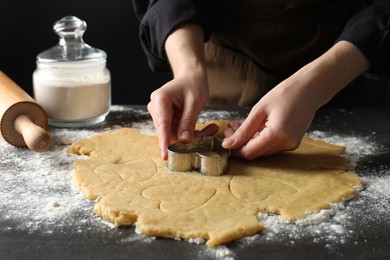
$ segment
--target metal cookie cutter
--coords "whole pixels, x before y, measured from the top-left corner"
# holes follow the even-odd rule
[[[191,143],[180,143],[180,142],[173,144],[168,147],[168,161],[167,165],[169,170],[174,171],[189,171],[196,170],[205,175],[216,176],[225,174],[228,170],[228,158],[231,154],[230,150],[222,147],[222,140],[215,137],[210,136],[204,137],[194,138]]]

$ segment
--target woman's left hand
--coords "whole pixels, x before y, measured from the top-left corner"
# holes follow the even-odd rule
[[[229,128],[225,130],[225,138],[223,142],[223,147],[232,149],[237,156],[250,160],[260,156],[264,156],[283,151],[296,149],[311,123],[317,110],[331,99],[354,79],[368,69],[370,65],[363,53],[351,43],[344,41],[340,41],[320,57],[303,67],[294,74],[279,84],[262,98],[252,109],[245,121],[241,124],[237,122],[231,122]]]
[[[264,96],[252,109],[245,121],[242,124],[235,121],[229,123],[229,128],[225,130],[225,138],[223,144],[224,148],[230,148],[235,155],[250,160],[260,156],[264,156],[283,151],[296,149],[312,121],[316,111],[318,108],[315,102],[310,102],[310,95],[298,89],[301,89],[295,84],[292,78],[281,83]]]

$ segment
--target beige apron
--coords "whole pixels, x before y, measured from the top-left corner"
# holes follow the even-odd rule
[[[254,104],[267,92],[281,81],[303,66],[316,58],[331,47],[343,29],[347,21],[362,5],[360,0],[278,0],[224,0],[218,16],[218,23],[211,39],[205,45],[206,62],[210,88],[210,105],[216,106],[221,105],[250,106]],[[378,90],[382,99],[386,99],[390,102],[390,87],[385,87],[383,83],[368,81],[360,78],[359,83],[380,85],[370,88],[371,95]],[[355,88],[346,94],[348,101],[355,100],[360,88]],[[368,94],[361,94],[364,98]]]

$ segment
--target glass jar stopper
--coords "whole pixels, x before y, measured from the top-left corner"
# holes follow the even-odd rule
[[[86,22],[74,16],[67,16],[54,23],[53,28],[55,32],[59,37],[59,43],[51,48],[41,53],[37,57],[37,61],[42,63],[59,62],[79,61],[83,60],[98,59],[106,59],[106,53],[99,49],[94,48],[87,44],[83,40],[83,35],[86,30],[87,26]]]

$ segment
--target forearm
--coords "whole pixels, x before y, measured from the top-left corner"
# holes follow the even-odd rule
[[[313,102],[314,107],[318,108],[330,101],[334,96],[356,78],[370,68],[370,64],[362,52],[357,47],[350,43],[345,41],[339,41],[334,46],[321,56],[295,73],[291,78],[301,81],[299,85],[306,89],[302,90],[308,94],[308,102]]]
[[[140,21],[140,42],[147,58],[149,67],[155,72],[168,72],[170,68],[167,59],[165,49],[165,43],[169,35],[183,24],[196,24],[203,28],[203,37],[206,42],[208,40],[214,28],[216,19],[216,14],[219,7],[219,0],[212,0],[208,1],[198,0],[133,0],[133,5],[137,16]]]
[[[174,77],[189,76],[190,74],[206,77],[205,61],[204,56],[204,42],[203,31],[201,27],[193,24],[185,24],[180,26],[168,36],[165,45],[165,49]]]

